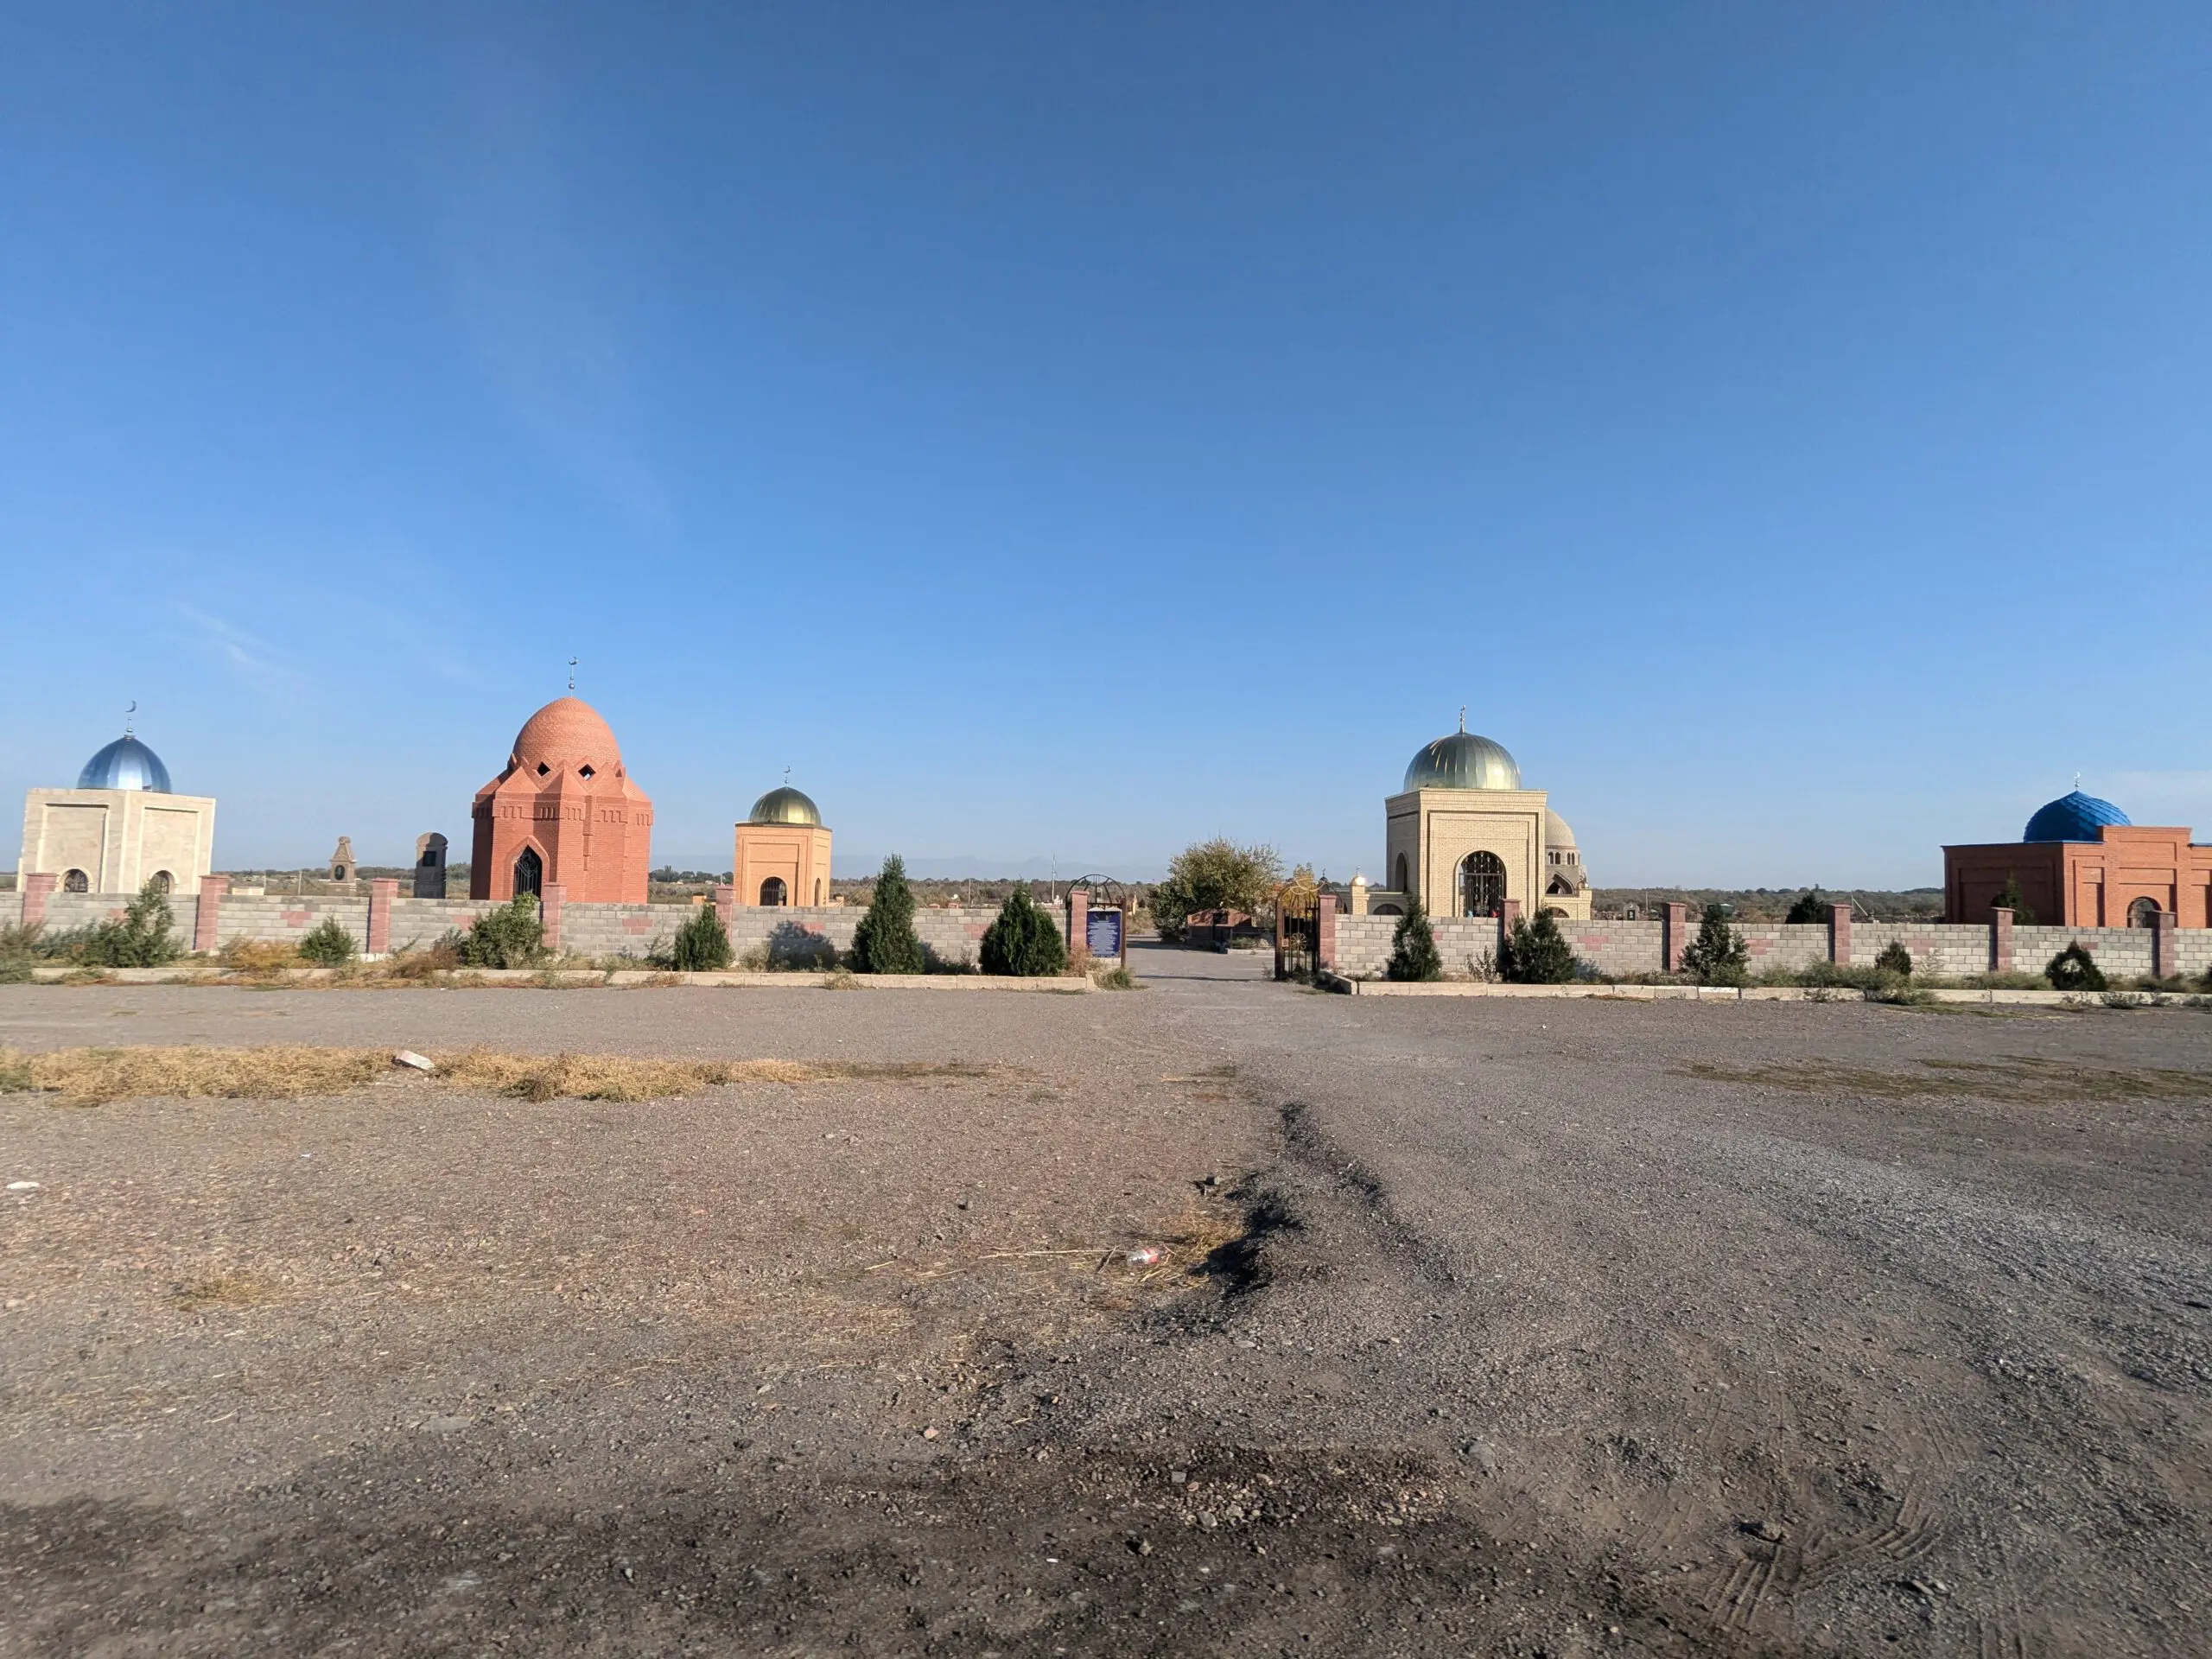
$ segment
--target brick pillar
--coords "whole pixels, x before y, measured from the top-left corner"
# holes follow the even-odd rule
[[[29,873],[22,877],[20,926],[27,931],[41,926],[45,920],[49,899],[59,885],[60,877],[56,872]]]
[[[397,879],[378,879],[371,880],[365,950],[370,956],[383,956],[390,953],[391,906],[399,886]]]
[[[1090,893],[1086,888],[1077,887],[1070,890],[1067,900],[1067,944],[1071,953],[1087,944],[1087,920]]]
[[[562,925],[565,895],[563,884],[548,883],[543,886],[540,895],[543,946],[549,951],[557,953],[562,948]]]
[[[1993,906],[1991,915],[1991,965],[1993,973],[2006,974],[2013,971],[2013,939],[2012,933],[2015,912],[2010,907]]]
[[[200,877],[195,906],[193,950],[200,953],[213,952],[219,948],[220,904],[228,889],[229,877],[219,874]]]
[[[1685,940],[1687,906],[1681,902],[1667,902],[1662,908],[1662,958],[1664,971],[1673,973],[1681,971]]]
[[[2177,923],[2178,918],[2174,912],[2160,911],[2156,916],[2152,931],[2152,973],[2159,978],[2171,977],[2178,972]]]
[[[1337,963],[1337,896],[1333,893],[1325,892],[1319,894],[1317,901],[1316,945],[1316,968],[1334,971]]]
[[[1847,903],[1832,903],[1829,906],[1829,962],[1836,966],[1847,966],[1850,963],[1852,950],[1852,906]]]
[[[713,904],[726,936],[729,936],[736,906],[736,888],[734,885],[716,885],[711,889]]]

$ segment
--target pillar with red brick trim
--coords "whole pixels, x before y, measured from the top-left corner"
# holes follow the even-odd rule
[[[1829,962],[1836,966],[1847,966],[1850,964],[1852,948],[1852,906],[1847,903],[1832,903],[1829,906]]]
[[[1078,949],[1086,947],[1088,937],[1087,922],[1090,894],[1087,889],[1075,887],[1070,890],[1067,899],[1067,944],[1071,956]]]
[[[540,896],[543,948],[550,952],[558,953],[562,948],[561,931],[565,895],[564,884],[547,883],[543,886]]]
[[[1680,972],[1685,943],[1687,906],[1681,902],[1668,902],[1662,906],[1662,955],[1663,970],[1669,973]]]
[[[2177,937],[2177,916],[2175,912],[2161,910],[2155,917],[2152,931],[2152,973],[2160,979],[2174,976],[2178,971]]]
[[[213,952],[219,947],[219,916],[221,901],[227,893],[230,878],[221,874],[210,874],[200,877],[195,905],[193,950],[200,953]]]
[[[715,885],[711,890],[713,905],[726,937],[729,937],[736,906],[736,887],[733,885]]]
[[[391,907],[398,889],[397,880],[379,878],[371,880],[365,952],[372,956],[380,957],[390,954]]]
[[[49,899],[59,885],[59,874],[51,871],[26,874],[21,879],[22,888],[19,925],[27,932],[42,925],[45,921]]]
[[[1316,965],[1318,969],[1333,971],[1337,964],[1337,895],[1331,892],[1322,892],[1317,900],[1316,941]]]
[[[2015,913],[2011,907],[1993,906],[1992,910],[1991,937],[1991,962],[1993,973],[2008,974],[2013,971],[2013,927]]]

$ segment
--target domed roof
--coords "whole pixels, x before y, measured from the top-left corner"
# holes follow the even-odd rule
[[[1572,828],[1556,812],[1547,808],[1546,814],[1545,840],[1548,848],[1573,850],[1577,845]]]
[[[747,822],[760,824],[787,824],[819,827],[822,822],[818,809],[811,798],[799,790],[785,785],[768,791],[753,803]]]
[[[158,755],[142,741],[127,734],[100,748],[81,769],[76,786],[81,789],[139,790],[173,793],[169,773]]]
[[[621,757],[619,745],[608,724],[591,706],[571,695],[550,702],[531,716],[516,736],[512,753],[515,766],[529,771],[553,772],[588,765],[596,768],[620,768]]]
[[[1517,764],[1502,746],[1489,739],[1465,731],[1464,718],[1461,731],[1431,742],[1415,755],[1406,770],[1402,788],[1406,792],[1425,788],[1478,790],[1517,790],[1522,786]]]
[[[2021,838],[2027,842],[2094,842],[2100,839],[2100,829],[2107,824],[2126,826],[2132,822],[2126,814],[2110,802],[2085,794],[2078,788],[2042,807],[2031,817]]]

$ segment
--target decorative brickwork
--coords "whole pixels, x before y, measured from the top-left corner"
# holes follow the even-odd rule
[[[471,899],[505,900],[514,896],[518,872],[535,868],[539,889],[556,882],[578,903],[644,903],[647,896],[652,812],[651,801],[627,775],[614,735],[598,713],[579,699],[567,696],[533,714],[518,734],[505,769],[480,791],[474,804],[474,833],[471,874]]]
[[[57,889],[60,880],[59,874],[51,872],[27,872],[19,876],[21,893],[19,925],[26,932],[41,927],[45,923],[50,898]]]
[[[366,927],[365,953],[372,957],[383,957],[390,952],[391,910],[399,884],[396,879],[375,878],[370,881],[370,900]]]

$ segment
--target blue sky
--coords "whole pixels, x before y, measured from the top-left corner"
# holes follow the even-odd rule
[[[0,564],[7,571],[0,791],[70,781],[130,701],[181,789],[219,797],[219,864],[313,861],[342,833],[380,862],[433,827],[466,845],[467,803],[571,657],[658,808],[656,856],[722,868],[731,820],[790,766],[837,831],[842,867],[879,855],[1146,874],[1196,836],[1264,839],[1341,877],[1381,865],[1381,798],[1463,704],[1573,823],[1600,884],[1935,883],[1942,842],[2005,838],[2077,772],[2142,821],[2211,823],[2212,11],[2200,5],[836,5],[774,7],[16,8],[0,26]]]

